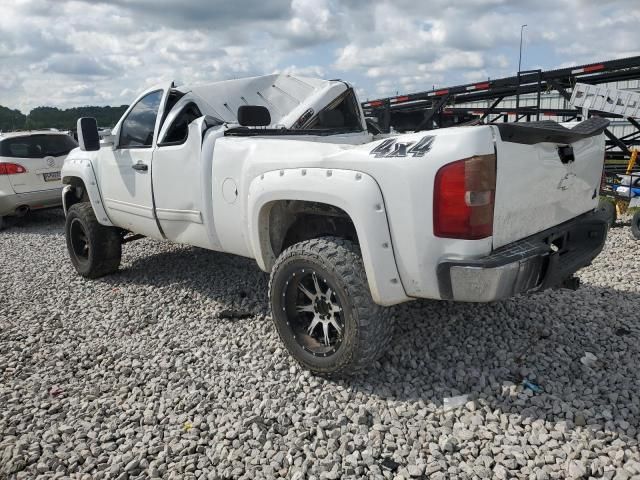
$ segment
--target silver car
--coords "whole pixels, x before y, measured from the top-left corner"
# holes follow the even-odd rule
[[[0,229],[5,216],[23,216],[31,210],[53,207],[61,205],[61,186],[60,171],[65,158],[70,151],[78,146],[75,140],[64,132],[50,131],[38,131],[16,132],[0,134]]]

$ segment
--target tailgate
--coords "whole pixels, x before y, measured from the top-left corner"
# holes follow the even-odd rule
[[[608,124],[607,120],[595,117],[568,129],[555,122],[509,123],[496,126],[497,169],[493,235],[493,247],[497,248],[560,224],[595,208],[598,203],[598,191],[603,167],[605,143],[602,133]]]

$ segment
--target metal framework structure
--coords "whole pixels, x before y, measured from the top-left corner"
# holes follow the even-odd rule
[[[469,123],[493,123],[499,121],[508,121],[510,114],[517,121],[540,120],[541,115],[557,116],[566,121],[582,118],[582,110],[568,106],[571,95],[570,91],[577,82],[593,85],[640,79],[640,56],[632,57],[567,68],[546,71],[540,70],[519,71],[516,76],[420,92],[400,95],[363,102],[362,106],[367,117],[374,118],[381,131],[389,133],[392,127],[397,131],[417,131]],[[632,148],[640,144],[640,124],[635,118],[627,118],[628,122],[635,127],[635,131],[619,138],[607,129],[607,159],[621,159],[630,157]],[[567,108],[555,109],[541,108],[541,93],[555,90],[566,100]],[[534,106],[521,106],[521,95],[534,96],[536,101]],[[591,110],[590,114],[614,119],[623,117],[614,113]],[[491,101],[490,107],[462,106],[468,102]],[[505,98],[516,98],[515,107],[506,108],[500,105]]]

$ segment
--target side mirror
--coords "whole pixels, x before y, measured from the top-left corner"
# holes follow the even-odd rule
[[[100,148],[100,144],[96,119],[89,117],[84,117],[77,120],[77,126],[78,144],[82,151],[98,151]]]
[[[265,106],[249,105],[243,105],[238,108],[237,115],[238,121],[241,126],[266,126],[270,125],[271,121],[269,110]]]

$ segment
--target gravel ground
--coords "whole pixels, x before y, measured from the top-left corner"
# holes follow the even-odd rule
[[[441,302],[416,302],[395,308],[397,330],[390,350],[368,375],[345,381],[327,381],[300,370],[281,346],[268,315],[267,277],[249,260],[187,247],[144,240],[126,246],[120,273],[90,282],[76,276],[66,255],[60,210],[36,214],[0,234],[0,478],[264,478],[285,477],[294,479],[379,478],[640,478],[640,256],[627,228],[613,228],[605,252],[582,274],[583,288],[576,292],[559,289],[490,305],[466,305]],[[444,407],[444,398],[468,394],[459,407]],[[522,386],[523,377],[544,389],[536,392]],[[586,351],[598,358],[588,366],[580,362]]]

